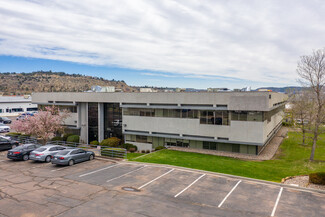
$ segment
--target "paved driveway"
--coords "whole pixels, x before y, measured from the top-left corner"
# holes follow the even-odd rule
[[[325,210],[325,194],[307,191],[245,179],[221,176],[217,174],[179,168],[133,163],[114,163],[102,160],[96,160],[75,165],[71,167],[59,167],[44,163],[26,162],[17,162],[6,160],[4,156],[0,156],[0,216],[237,216],[324,216]]]

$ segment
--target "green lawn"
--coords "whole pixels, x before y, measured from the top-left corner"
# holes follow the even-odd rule
[[[144,153],[127,153],[127,159],[130,160],[131,160],[142,155],[144,155]]]
[[[311,150],[311,141],[308,141],[310,145],[304,146],[300,145],[301,141],[301,137],[300,133],[292,132],[288,133],[289,138],[284,140],[280,148],[280,153],[275,160],[261,161],[255,161],[241,160],[225,157],[210,155],[177,151],[169,150],[164,150],[150,154],[150,155],[135,159],[135,161],[142,162],[146,162],[172,165],[198,169],[242,176],[278,182],[280,182],[283,177],[306,174],[318,171],[325,171],[325,162],[309,162],[309,158]],[[315,160],[325,161],[325,134],[320,136],[320,139],[316,151]]]

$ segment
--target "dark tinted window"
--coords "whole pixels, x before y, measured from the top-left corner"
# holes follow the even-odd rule
[[[59,154],[57,155],[66,155],[71,151],[61,151],[57,153]]]
[[[8,140],[0,137],[0,142],[8,142]]]
[[[38,148],[34,151],[42,152],[46,150],[46,148]]]
[[[53,147],[48,150],[50,151],[56,151],[58,149],[55,147]]]
[[[71,152],[71,155],[78,154],[79,152],[79,150],[75,150]]]

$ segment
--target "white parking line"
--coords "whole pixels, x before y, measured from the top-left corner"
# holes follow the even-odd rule
[[[175,198],[181,194],[189,188],[194,184],[200,179],[206,175],[207,174],[204,174],[202,175],[193,182],[188,186],[180,192],[174,196]]]
[[[172,169],[167,172],[163,174],[158,177],[157,177],[154,179],[139,187],[138,189],[140,189],[150,184],[155,181],[168,174],[174,170],[175,169]]]
[[[233,191],[234,191],[241,181],[240,179],[237,183],[232,189],[226,196],[218,206],[219,209],[223,204]]]
[[[280,199],[283,189],[283,187],[281,187],[278,195],[276,201],[275,205],[272,212],[271,217],[274,217],[276,209]]]
[[[76,166],[76,164],[75,164],[71,166],[65,166],[61,168],[57,169],[51,170],[51,172],[58,171],[72,167]]]
[[[118,164],[114,164],[116,165],[113,165],[103,168],[97,170],[87,173],[80,175],[78,176],[81,177],[93,174],[94,173],[104,170],[117,166],[118,166]]]
[[[120,178],[129,174],[137,171],[144,168],[145,167],[147,167],[147,165],[144,165],[144,166],[137,169],[129,172],[117,177],[113,178],[109,180],[106,181],[109,182],[114,180]]]

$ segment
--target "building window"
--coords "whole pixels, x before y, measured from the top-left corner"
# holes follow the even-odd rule
[[[98,103],[88,103],[88,137],[89,143],[92,141],[97,140],[98,142]]]
[[[11,112],[23,112],[23,109],[21,108],[13,108],[12,107]]]
[[[229,125],[229,120],[228,115],[229,115],[228,111],[200,111],[200,123],[203,124],[221,125]]]
[[[62,111],[67,110],[69,112],[73,113],[77,113],[77,107],[75,106],[63,106],[61,105],[57,107],[60,109],[58,110]]]
[[[104,138],[115,137],[122,139],[122,107],[121,109],[119,103],[104,103]],[[128,112],[128,109],[123,110],[123,112]]]
[[[38,111],[38,110],[37,106],[36,108],[27,108],[27,111],[33,112],[34,111]]]
[[[238,121],[253,121],[262,122],[263,120],[263,112],[258,111],[242,112],[244,111],[237,112],[239,111],[235,111],[231,113],[231,120]]]

